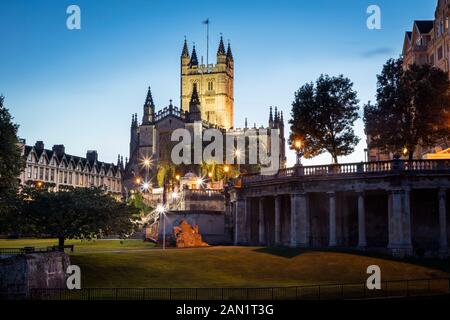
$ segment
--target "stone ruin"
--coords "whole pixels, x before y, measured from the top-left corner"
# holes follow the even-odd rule
[[[6,299],[10,300],[19,299],[26,299],[30,297],[31,290],[34,288],[66,288],[66,280],[68,276],[66,273],[67,268],[70,264],[70,259],[67,254],[60,252],[47,252],[45,253],[38,253],[11,255],[0,255],[0,300]]]
[[[195,247],[203,247],[208,245],[207,243],[203,242],[202,237],[198,229],[198,225],[191,226],[186,220],[182,220],[179,225],[173,228],[173,231],[176,242],[176,247],[180,248]]]

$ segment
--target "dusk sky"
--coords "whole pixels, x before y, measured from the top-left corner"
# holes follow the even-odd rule
[[[343,74],[353,81],[361,106],[369,100],[373,101],[376,88],[376,76],[388,58],[400,56],[405,31],[411,29],[413,20],[433,19],[437,0],[385,0],[245,1],[140,1],[22,0],[0,0],[0,91],[5,97],[6,105],[20,126],[19,135],[32,145],[37,140],[43,140],[49,149],[54,144],[64,144],[68,153],[81,156],[89,149],[98,150],[100,161],[115,162],[118,154],[128,156],[131,114],[137,112],[140,119],[148,85],[152,87],[153,96],[158,109],[168,105],[170,98],[179,107],[180,81],[180,55],[185,35],[191,48],[195,41],[198,55],[206,57],[206,30],[202,20],[210,18],[210,61],[214,62],[221,32],[225,41],[230,40],[235,62],[235,127],[242,127],[247,116],[249,124],[267,125],[269,105],[276,106],[284,112],[287,122],[295,91],[306,82],[313,81],[322,73],[333,75]],[[382,30],[370,30],[366,28],[367,7],[373,4],[380,6],[382,17]],[[81,7],[81,30],[68,30],[66,26],[66,9],[71,3]],[[345,158],[340,158],[340,162],[364,161],[365,138],[361,119],[356,126],[356,131],[362,139],[355,153]],[[327,153],[304,163],[309,164],[329,163],[332,159]],[[294,154],[290,150],[288,156],[290,164],[294,163]]]

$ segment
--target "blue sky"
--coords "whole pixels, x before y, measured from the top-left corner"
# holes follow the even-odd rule
[[[83,156],[88,149],[98,149],[100,159],[108,162],[116,161],[118,153],[128,157],[129,127],[132,113],[138,112],[140,118],[147,88],[150,84],[157,109],[167,105],[171,98],[179,106],[179,59],[184,37],[196,44],[198,55],[206,56],[206,32],[202,20],[210,18],[210,60],[214,61],[220,34],[231,43],[235,61],[235,126],[242,127],[247,116],[249,124],[267,124],[269,105],[278,106],[288,118],[295,91],[304,83],[315,80],[322,72],[332,75],[344,74],[352,80],[362,104],[374,99],[377,76],[385,60],[400,55],[405,31],[411,29],[413,20],[432,19],[437,0],[342,0],[288,1],[284,0],[226,1],[99,0],[95,1],[70,0],[0,0],[0,91],[6,98],[6,104],[20,127],[19,134],[30,144],[43,139],[48,147],[57,144],[65,144],[67,152]],[[369,30],[366,26],[366,8],[373,3],[381,7],[382,30]],[[81,7],[81,30],[67,30],[66,25],[66,9],[71,3]],[[343,162],[364,161],[365,140],[362,122],[358,121],[355,131],[362,137],[355,153],[339,160]],[[329,163],[330,156],[326,154],[305,162],[309,164]],[[289,160],[292,164],[295,156],[289,150]]]

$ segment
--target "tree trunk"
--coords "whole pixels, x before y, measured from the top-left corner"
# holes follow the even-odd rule
[[[408,155],[408,160],[411,161],[413,160],[415,149],[411,149]]]
[[[333,160],[333,164],[338,164],[338,157],[336,155],[332,155]]]
[[[64,244],[65,238],[63,237],[58,237],[58,250],[62,252],[64,252]]]

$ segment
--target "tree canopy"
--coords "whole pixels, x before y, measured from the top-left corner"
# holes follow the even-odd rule
[[[26,188],[22,194],[23,204],[20,210],[9,217],[9,224],[13,226],[23,235],[41,237],[58,237],[60,246],[64,245],[64,239],[83,238],[88,239],[101,236],[115,235],[122,237],[129,235],[134,229],[133,220],[139,217],[139,211],[136,207],[117,201],[112,197],[99,189],[91,188],[77,188],[71,191],[49,192],[45,190]]]
[[[8,110],[4,105],[4,96],[0,96],[0,214],[12,204],[11,198],[15,198],[19,184],[19,176],[24,167],[24,161],[22,158],[20,148],[18,144],[19,141],[17,135],[18,125],[12,122],[12,118]]]
[[[405,70],[402,59],[391,59],[386,62],[380,75],[378,75],[376,104],[367,103],[364,108],[364,120],[367,133],[370,137],[370,147],[377,147],[383,150],[398,153],[403,150],[411,160],[418,146],[429,147],[434,146],[439,140],[450,135],[449,116],[450,107],[449,90],[449,81],[446,73],[429,65],[411,65]]]
[[[355,134],[353,128],[354,122],[359,118],[358,113],[358,104],[357,93],[353,89],[353,83],[342,75],[335,77],[331,77],[327,75],[321,75],[317,80],[315,84],[311,82],[304,85],[295,93],[295,98],[292,104],[291,121],[290,119],[291,131],[290,140],[301,139],[303,143],[304,155],[307,158],[311,158],[325,152],[330,153],[334,163],[338,163],[338,157],[347,155],[352,153],[359,140]]]

